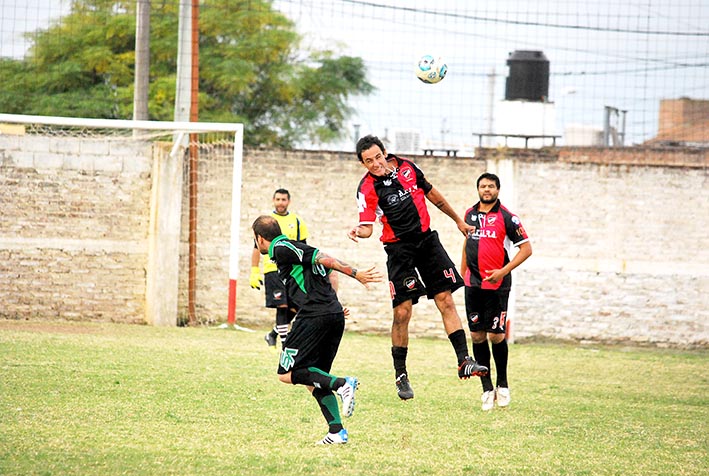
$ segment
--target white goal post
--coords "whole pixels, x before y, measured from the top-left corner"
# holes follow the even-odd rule
[[[187,135],[198,134],[223,134],[233,142],[233,162],[231,186],[231,207],[229,229],[228,283],[227,322],[229,326],[235,326],[236,316],[236,287],[238,275],[243,144],[243,124],[232,123],[177,122],[76,118],[10,114],[0,113],[0,138],[16,134],[23,135],[25,129],[39,126],[46,130],[71,131],[63,135],[72,135],[84,130],[93,138],[114,132],[125,137],[132,137],[138,141],[160,138],[163,144],[171,144],[169,157],[177,156],[179,151],[185,152]],[[162,278],[166,269],[177,274],[180,244],[179,228],[180,214],[171,218],[173,222],[164,224],[165,220],[156,216],[157,212],[152,208],[169,210],[169,201],[181,200],[182,189],[170,188],[171,179],[182,185],[182,167],[174,167],[170,170],[159,170],[154,167],[151,172],[153,186],[160,180],[160,174],[171,174],[163,177],[169,187],[157,196],[151,191],[151,200],[148,263],[146,275],[145,304],[145,315],[147,322],[156,325],[177,325],[177,278],[163,282]],[[17,157],[27,157],[27,153],[15,151]],[[178,221],[176,235],[174,219]],[[51,136],[60,133],[47,133]],[[165,260],[172,262],[164,265]]]

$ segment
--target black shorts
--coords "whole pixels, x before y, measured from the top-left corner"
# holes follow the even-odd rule
[[[301,318],[296,318],[288,335],[285,347],[281,353],[278,369],[278,374],[285,374],[297,368],[315,367],[325,372],[330,372],[334,360],[344,331],[345,322],[344,313],[340,312],[335,314],[329,314],[321,316]]]
[[[416,304],[421,296],[425,295],[430,299],[441,292],[449,290],[452,292],[465,285],[454,264],[441,244],[436,231],[430,231],[419,242],[407,242],[387,243],[384,247],[387,254],[387,267],[392,304],[393,308],[408,300],[412,300],[412,304]]]
[[[465,300],[467,321],[471,332],[476,332],[483,331],[491,333],[503,334],[506,330],[506,319],[510,289],[486,290],[476,287],[465,287]]]
[[[265,307],[270,308],[275,308],[285,306],[287,306],[288,302],[286,288],[285,286],[279,277],[278,272],[269,272],[264,275],[265,299]]]

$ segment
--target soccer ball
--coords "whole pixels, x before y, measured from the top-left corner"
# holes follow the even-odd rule
[[[424,55],[419,60],[415,68],[417,78],[423,82],[429,84],[434,84],[439,82],[446,76],[447,70],[447,66],[441,57],[437,58],[431,55]]]

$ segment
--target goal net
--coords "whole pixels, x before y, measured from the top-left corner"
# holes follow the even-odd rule
[[[238,254],[243,126],[239,124],[112,120],[0,114],[0,257],[0,276],[0,299],[4,304],[0,317],[21,319],[54,318],[127,322],[145,322],[156,325],[195,325],[222,322],[235,323],[236,282],[238,271]]]

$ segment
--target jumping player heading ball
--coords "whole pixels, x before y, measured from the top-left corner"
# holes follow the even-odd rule
[[[368,134],[358,141],[356,151],[358,158],[367,171],[358,186],[357,201],[359,208],[359,224],[348,231],[348,237],[355,242],[372,235],[374,222],[379,218],[383,226],[381,238],[387,255],[387,267],[393,310],[393,321],[391,335],[393,360],[398,395],[403,401],[415,396],[409,380],[406,364],[409,340],[408,327],[414,306],[422,295],[433,299],[441,315],[445,330],[456,354],[458,375],[461,379],[488,374],[488,369],[476,363],[469,355],[466,335],[452,297],[452,292],[464,285],[462,278],[440,242],[437,232],[431,229],[426,200],[431,202],[454,221],[463,235],[474,232],[475,228],[465,223],[452,208],[441,193],[427,181],[422,171],[412,162],[388,153],[379,138]]]

